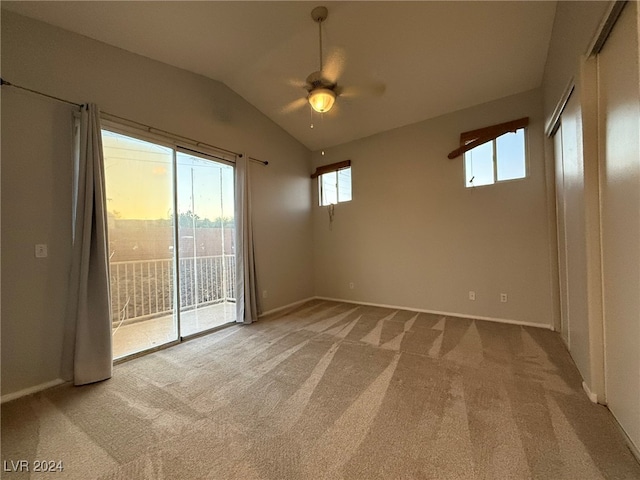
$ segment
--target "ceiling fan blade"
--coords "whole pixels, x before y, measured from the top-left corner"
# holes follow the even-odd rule
[[[336,47],[331,50],[324,63],[322,73],[324,78],[335,85],[342,74],[346,61],[346,55],[344,49],[339,47]]]
[[[336,89],[336,94],[340,96],[345,98],[366,97],[375,97],[382,96],[386,90],[386,86],[381,83],[377,83],[373,84],[356,86],[348,86],[344,87],[338,86]]]
[[[286,84],[290,86],[301,88],[307,88],[307,83],[303,80],[295,78],[290,78],[286,80]]]
[[[281,108],[280,113],[285,114],[287,114],[300,109],[304,107],[308,102],[306,98],[302,97],[293,101]]]

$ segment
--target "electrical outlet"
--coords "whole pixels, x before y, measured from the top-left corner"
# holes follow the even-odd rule
[[[354,287],[354,282],[350,282],[349,284],[349,288],[352,289],[354,289],[355,285]]]
[[[35,247],[35,257],[38,258],[46,258],[48,255],[48,249],[47,244],[36,244]]]
[[[469,291],[469,300],[474,301],[476,300],[476,296],[475,291]]]
[[[266,299],[267,297],[268,299],[268,292],[267,290],[263,290],[262,294],[262,298]]]
[[[501,293],[500,296],[500,302],[503,303],[507,303],[508,299],[507,293]]]

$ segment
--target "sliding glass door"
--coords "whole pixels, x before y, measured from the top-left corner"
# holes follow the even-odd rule
[[[216,161],[203,154],[198,154],[104,130],[103,137],[108,222],[114,359],[174,342],[235,320],[234,184],[234,168],[229,164]]]
[[[177,174],[178,240],[180,261],[180,300],[181,336],[193,335],[231,321],[235,318],[235,258],[234,249],[235,230],[234,221],[234,167],[192,154],[177,152]]]

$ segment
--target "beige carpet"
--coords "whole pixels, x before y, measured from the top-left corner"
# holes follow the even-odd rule
[[[64,472],[56,474],[3,473],[2,478],[135,479],[535,479],[640,479],[640,467],[627,448],[607,408],[590,403],[581,389],[581,379],[557,335],[547,330],[340,303],[314,301],[249,326],[234,326],[205,337],[117,366],[112,380],[86,387],[63,386],[2,406],[2,460],[63,460]]]

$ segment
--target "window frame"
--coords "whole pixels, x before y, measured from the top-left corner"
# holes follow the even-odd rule
[[[494,185],[524,180],[529,177],[529,151],[528,130],[528,126],[523,126],[511,132],[505,132],[480,145],[465,151],[463,154],[463,175],[465,188],[476,188],[493,186]],[[500,180],[498,178],[498,155],[497,142],[499,138],[510,133],[516,133],[522,130],[523,134],[524,171],[524,176],[520,177]],[[473,185],[467,176],[467,154],[480,147],[486,144],[491,144],[492,148],[492,174],[493,182],[480,185]],[[472,138],[460,143],[464,146],[472,142]],[[470,177],[474,178],[475,176]]]
[[[313,179],[317,178],[318,180],[317,186],[318,190],[318,205],[322,207],[353,201],[352,177],[351,161],[349,160],[344,161],[318,167],[311,177]],[[323,179],[325,175],[335,175],[336,202],[323,203],[323,195],[324,191],[323,184]],[[349,199],[343,200],[340,199],[340,172],[349,169]]]
[[[201,143],[194,143],[180,139],[168,133],[164,133],[153,131],[136,126],[123,123],[117,120],[112,120],[110,116],[102,114],[100,120],[102,130],[110,131],[117,134],[131,137],[139,140],[158,144],[165,147],[183,151],[183,153],[201,155],[212,157],[218,162],[224,163],[235,167],[236,163],[235,156],[224,150],[218,150]]]
[[[175,321],[175,326],[177,337],[166,342],[139,350],[129,352],[114,358],[114,365],[129,359],[181,344],[186,341],[211,333],[225,325],[233,325],[237,319],[231,320],[225,323],[194,332],[183,331],[181,318],[183,314],[181,303],[181,279],[179,263],[183,258],[179,251],[178,201],[177,197],[178,187],[178,155],[181,154],[194,156],[203,160],[209,160],[233,168],[233,185],[235,190],[237,170],[235,157],[226,151],[218,150],[199,144],[193,145],[186,141],[182,141],[175,137],[161,133],[157,133],[134,126],[112,120],[108,117],[101,116],[100,125],[101,134],[107,132],[148,143],[172,150],[171,168],[172,172],[171,189],[173,212],[173,248],[171,258],[173,265],[170,271],[174,285],[171,297],[173,305],[171,314]],[[234,210],[236,207],[236,196],[234,191]],[[236,249],[235,254],[236,260],[240,254]],[[113,301],[110,293],[109,302]],[[112,264],[109,260],[109,270]]]

